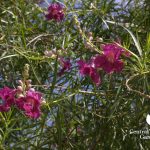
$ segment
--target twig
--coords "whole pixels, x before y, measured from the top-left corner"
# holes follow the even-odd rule
[[[35,37],[35,38],[30,41],[29,42],[27,45],[28,46],[32,43],[39,38],[49,36],[52,34],[41,34]]]
[[[130,78],[126,80],[126,86],[129,91],[136,93],[143,97],[150,99],[150,95],[144,94],[144,93],[137,90],[132,89],[130,85],[129,84],[130,80],[131,81],[136,77],[142,74],[134,74],[136,75],[131,76]],[[150,73],[150,72],[147,72],[143,73],[143,74]]]

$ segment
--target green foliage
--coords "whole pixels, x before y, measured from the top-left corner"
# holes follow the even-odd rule
[[[43,93],[46,104],[42,106],[42,115],[40,119],[34,120],[28,118],[20,111],[15,107],[6,113],[0,113],[0,149],[55,149],[95,150],[104,149],[112,149],[116,150],[129,149],[150,149],[149,140],[140,139],[140,135],[130,134],[130,131],[143,130],[149,130],[149,126],[146,122],[146,116],[149,112],[150,108],[150,28],[150,10],[148,1],[128,0],[126,4],[120,4],[112,0],[85,0],[76,2],[75,0],[61,1],[66,7],[65,20],[59,23],[52,21],[47,21],[43,15],[46,9],[39,7],[37,1],[33,0],[1,0],[0,5],[0,87],[6,86],[13,87],[18,87],[17,79],[22,79],[22,75],[23,67],[27,62],[30,66],[30,78],[34,87]],[[125,59],[125,69],[119,74],[106,75],[100,70],[102,81],[100,86],[95,86],[89,78],[81,78],[78,73],[78,69],[76,62],[79,58],[87,60],[99,52],[91,51],[84,46],[89,32],[93,32],[93,45],[101,52],[100,44],[115,41],[119,38],[124,48],[131,52],[131,57]],[[56,48],[57,53],[63,57],[71,59],[73,65],[70,70],[60,77],[57,75],[61,67],[57,57],[45,57],[44,52],[46,50],[51,51]],[[80,23],[81,33],[74,19],[75,15]],[[102,38],[104,41],[96,42],[97,37]],[[74,7],[75,3],[82,6]]]

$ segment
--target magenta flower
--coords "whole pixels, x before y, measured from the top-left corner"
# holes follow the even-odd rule
[[[66,60],[65,60],[62,58],[59,59],[62,66],[62,68],[58,74],[60,76],[62,76],[63,75],[65,71],[69,70],[71,67],[70,59]]]
[[[0,112],[6,112],[10,110],[11,105],[15,104],[14,103],[14,98],[16,91],[13,89],[7,88],[9,87],[4,87],[4,88],[0,90],[0,97],[2,100],[1,99],[2,102],[0,106]]]
[[[54,19],[54,20],[59,22],[59,21],[63,20],[64,16],[64,13],[63,6],[59,3],[58,2],[56,3],[51,4],[48,8],[48,14],[47,14],[44,16],[48,19],[46,20],[50,20]]]
[[[124,67],[124,63],[120,60],[120,56],[123,54],[127,56],[128,56],[128,54],[124,49],[120,47],[116,44],[104,44],[106,45],[102,45],[102,48],[104,53],[102,55],[98,55],[96,56],[94,61],[95,67],[99,68],[103,68],[103,70],[107,73],[118,72],[122,71],[123,67]]]
[[[27,116],[31,118],[36,119],[40,117],[41,113],[40,109],[41,103],[42,94],[38,92],[30,90],[28,91],[27,92],[25,97],[20,97],[20,98],[16,100],[16,104],[18,108],[24,111],[26,115]]]
[[[80,60],[76,63],[78,63],[80,72],[82,75],[89,76],[92,80],[97,86],[101,83],[101,80],[99,75],[97,71],[92,65],[92,63],[90,64],[85,63],[83,60]]]

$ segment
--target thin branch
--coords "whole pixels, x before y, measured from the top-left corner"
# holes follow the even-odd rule
[[[144,94],[144,93],[137,90],[132,89],[130,85],[129,84],[130,80],[131,81],[136,77],[142,74],[134,74],[136,75],[131,76],[130,78],[126,80],[126,86],[129,91],[136,93],[143,97],[150,99],[150,95]],[[150,73],[150,72],[147,72],[143,73],[143,74]]]

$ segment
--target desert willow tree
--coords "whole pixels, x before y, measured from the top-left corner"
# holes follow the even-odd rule
[[[74,0],[56,1],[12,0],[6,1],[2,0],[0,3],[0,103],[0,149],[45,149],[60,150],[81,149],[86,150],[113,149],[117,150],[128,149],[149,149],[149,130],[149,126],[146,122],[146,117],[150,110],[150,60],[150,37],[149,30],[150,20],[149,1],[127,0],[129,1],[103,0]]]

